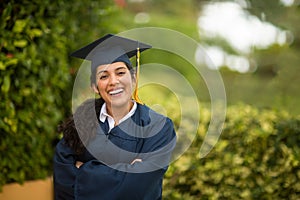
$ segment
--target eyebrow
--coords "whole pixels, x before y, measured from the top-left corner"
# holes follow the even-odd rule
[[[125,69],[127,68],[125,66],[121,66],[119,67],[118,67],[114,70],[116,71],[122,69],[126,68]],[[107,70],[102,70],[98,72],[97,71],[97,75],[101,73],[107,72]]]

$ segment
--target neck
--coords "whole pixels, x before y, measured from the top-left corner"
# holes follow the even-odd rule
[[[107,105],[107,111],[110,116],[112,116],[116,124],[114,125],[117,125],[122,118],[130,111],[133,105],[133,102],[131,101],[130,100],[126,106],[119,106]]]

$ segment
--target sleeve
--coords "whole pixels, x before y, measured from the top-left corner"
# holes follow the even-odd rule
[[[139,156],[143,161],[132,165],[125,163],[120,163],[108,166],[95,159],[90,160],[77,169],[74,164],[75,160],[71,150],[61,143],[57,145],[54,161],[54,174],[55,194],[56,200],[61,199],[74,199],[72,196],[79,200],[82,199],[86,200],[101,199],[105,200],[122,199],[133,199],[152,200],[161,199],[162,189],[162,180],[168,166],[171,156],[172,150],[174,149],[176,141],[176,137],[171,120],[168,120],[162,130],[154,136],[144,139],[141,146],[142,150],[141,154]]]
[[[127,200],[156,200],[161,198],[162,175],[163,176],[165,170],[157,170],[152,172],[144,173],[129,173],[116,170],[105,165],[96,160],[92,160],[87,162],[81,167],[77,176],[77,180],[75,185],[74,192],[76,199],[81,200],[92,200],[96,199],[107,200],[115,200],[120,199]]]
[[[76,177],[77,171],[78,170],[75,166],[75,157],[73,152],[68,146],[64,144],[64,139],[61,139],[56,146],[53,165],[54,171],[53,177],[54,181],[54,195],[56,200],[61,199],[69,200],[70,199],[74,199],[74,185]]]
[[[162,183],[163,177],[168,167],[174,147],[176,143],[176,136],[172,121],[168,118],[164,123],[163,128],[156,134],[150,137],[143,139],[143,143],[141,146],[141,152],[137,157],[142,159],[142,162],[137,162],[132,165],[125,163],[120,163],[108,166],[104,165],[97,160],[90,161],[84,164],[81,168],[80,174],[78,176],[78,180],[77,196],[83,199],[95,199],[101,197],[100,199],[125,199],[152,200],[161,199],[162,191]],[[88,190],[87,191],[85,185],[89,185]],[[101,195],[99,195],[99,191],[103,191]]]
[[[132,173],[144,173],[154,171],[161,169],[167,169],[171,159],[172,153],[175,147],[176,143],[176,136],[173,124],[171,120],[167,118],[164,120],[158,121],[164,125],[161,125],[156,123],[152,126],[148,128],[146,132],[148,132],[149,137],[143,138],[139,148],[140,148],[140,152],[136,157],[143,160],[142,162],[138,162],[133,165],[131,165],[120,163],[111,166],[121,171],[124,171]],[[126,152],[124,152],[124,157],[126,156]],[[157,127],[161,127],[158,130]]]

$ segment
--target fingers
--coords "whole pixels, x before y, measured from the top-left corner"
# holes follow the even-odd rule
[[[82,167],[80,166],[84,164],[84,163],[80,161],[76,161],[75,166],[78,168]]]
[[[131,162],[131,166],[132,165],[136,162],[142,162],[142,159],[137,159],[139,158],[135,159]]]

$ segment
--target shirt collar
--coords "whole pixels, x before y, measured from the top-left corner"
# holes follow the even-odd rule
[[[107,112],[107,107],[105,101],[101,108],[99,118],[100,121],[104,123],[107,118],[107,117],[112,118]],[[137,108],[137,104],[134,100],[133,103],[134,103],[131,109],[119,122],[120,123],[131,117],[135,112]]]

